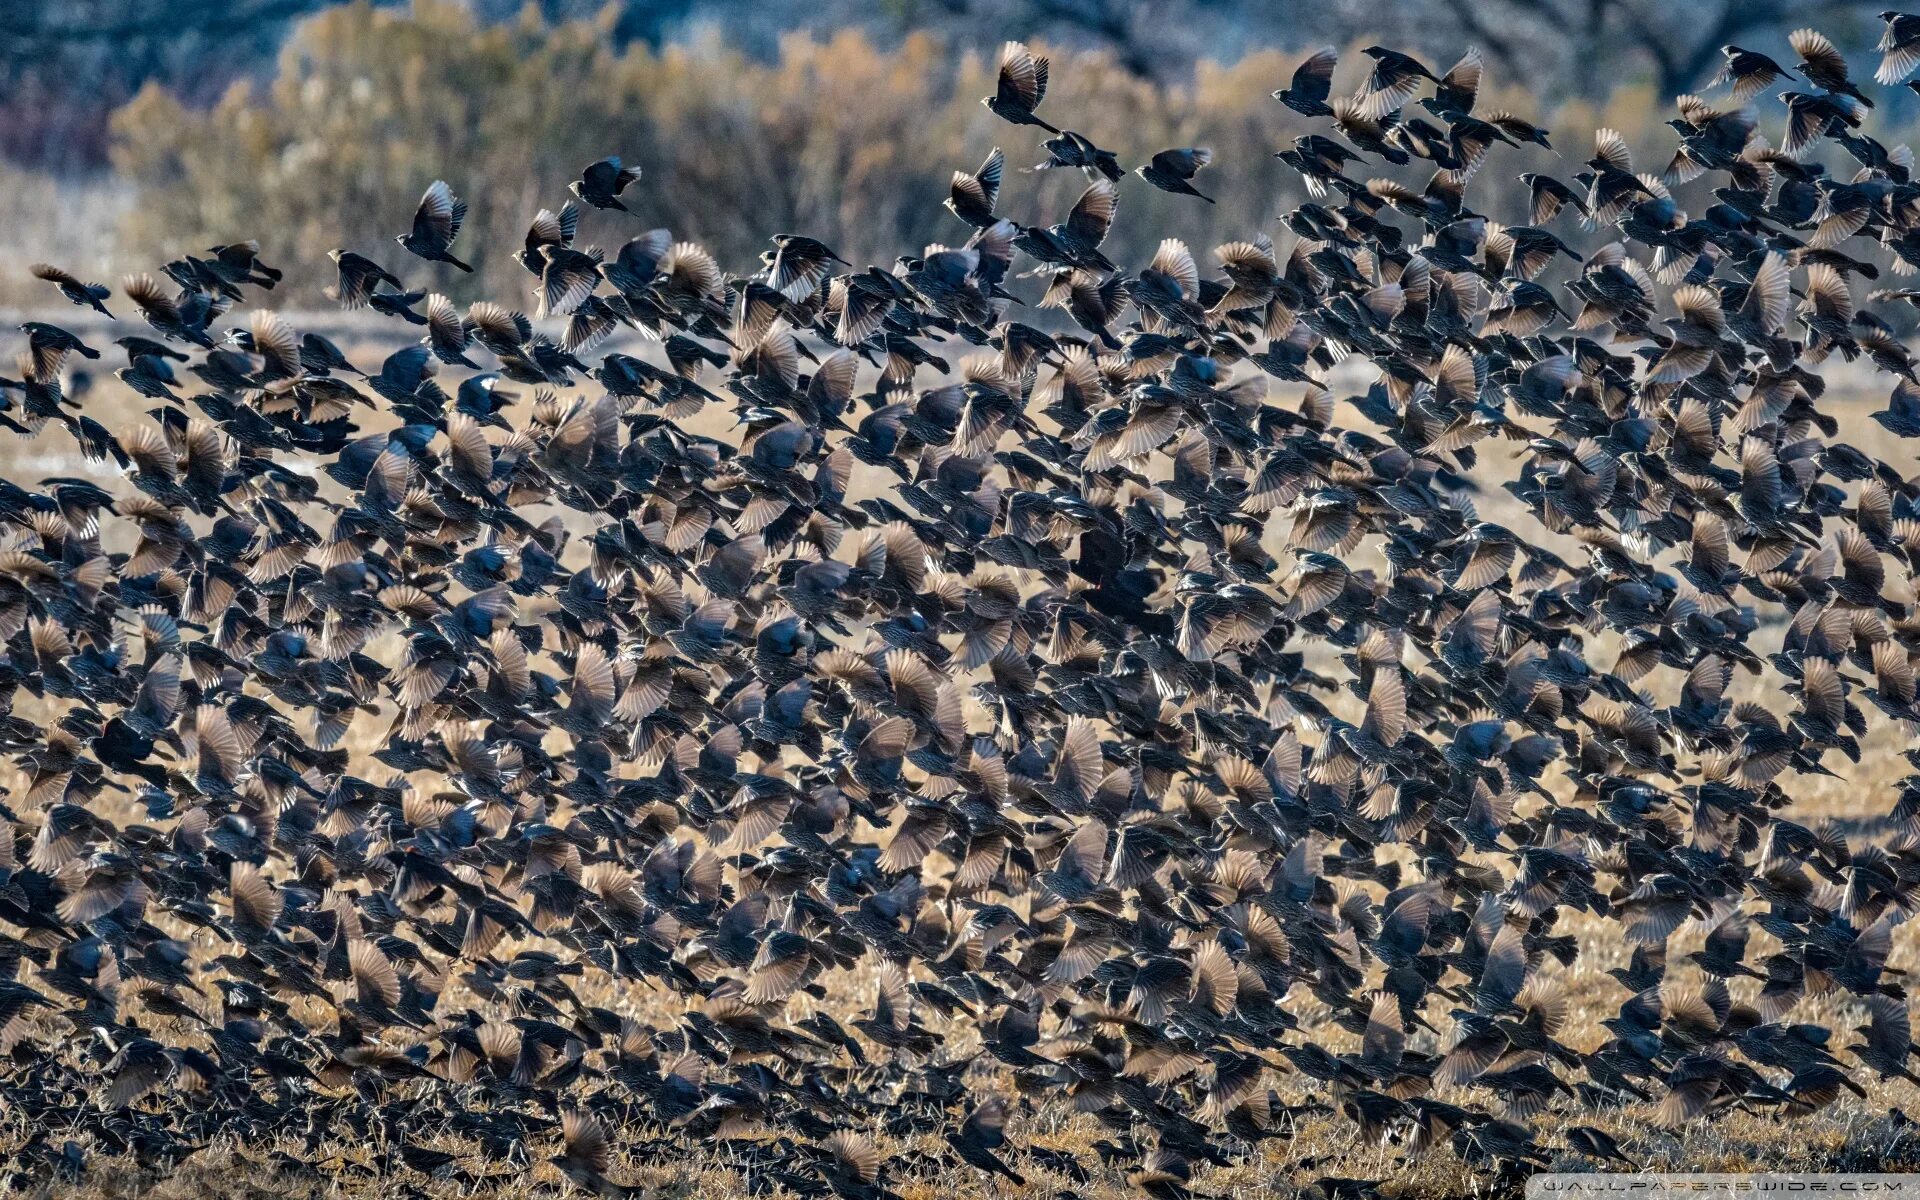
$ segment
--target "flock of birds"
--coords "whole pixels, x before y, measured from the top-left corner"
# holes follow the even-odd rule
[[[1920,191],[1911,156],[1860,131],[1872,102],[1824,36],[1799,31],[1794,65],[1728,46],[1723,106],[1686,96],[1665,175],[1640,174],[1611,130],[1576,174],[1527,173],[1528,223],[1502,226],[1469,207],[1469,181],[1500,157],[1551,158],[1547,130],[1477,106],[1478,55],[1443,73],[1378,46],[1358,94],[1333,99],[1334,51],[1311,56],[1277,99],[1330,125],[1279,154],[1313,196],[1264,233],[1197,257],[1175,238],[1132,273],[1103,254],[1127,172],[1045,106],[1049,63],[1009,44],[988,107],[1091,181],[1059,225],[1024,227],[999,215],[1003,152],[950,186],[965,241],[859,271],[817,239],[784,233],[745,278],[658,229],[606,256],[574,244],[582,207],[619,211],[641,173],[613,158],[589,166],[516,253],[536,281],[534,314],[413,290],[388,257],[338,250],[333,300],[392,320],[408,341],[372,374],[265,306],[286,281],[246,242],[105,287],[37,267],[72,303],[150,327],[114,339],[147,417],[111,432],[62,386],[97,347],[53,322],[34,322],[0,416],[16,434],[70,435],[102,472],[0,484],[0,737],[21,781],[0,807],[0,1092],[14,1132],[7,1178],[74,1177],[99,1153],[169,1168],[218,1139],[272,1168],[349,1176],[371,1169],[341,1146],[374,1145],[395,1188],[474,1187],[545,1162],[587,1193],[636,1195],[635,1170],[725,1161],[751,1190],[872,1200],[961,1169],[1066,1197],[1113,1171],[1156,1200],[1191,1196],[1198,1165],[1239,1162],[1315,1114],[1407,1159],[1450,1154],[1508,1184],[1550,1163],[1633,1164],[1593,1115],[1622,1108],[1668,1127],[1732,1109],[1795,1118],[1916,1071],[1905,976],[1886,961],[1920,884],[1920,774],[1888,796],[1884,844],[1784,817],[1798,780],[1853,758],[1875,721],[1919,730],[1920,479],[1836,439],[1818,368],[1860,359],[1892,381],[1885,429],[1920,437],[1920,376],[1874,302],[1920,302],[1920,290],[1857,291],[1880,274],[1859,246],[1920,266]],[[1568,1037],[1575,913],[1633,949],[1580,986],[1618,989],[1603,1041]],[[435,181],[399,246],[459,270],[464,203]],[[1020,1135],[1027,1114],[1069,1111],[1098,1123],[1097,1162]],[[1195,198],[1207,150],[1168,149],[1137,170],[1147,185]],[[1881,84],[1920,66],[1920,18],[1888,13]],[[1473,498],[1493,477],[1541,528],[1521,533],[1480,519]],[[1748,102],[1785,84],[1786,133],[1771,145]],[[1360,170],[1419,158],[1434,170],[1420,191]],[[591,351],[623,327],[658,341],[657,357]],[[1308,1194],[1364,1198],[1379,1181],[1323,1176]],[[1690,215],[1669,187],[1711,175],[1712,204]],[[1743,673],[1784,698],[1776,708],[1728,698]],[[1613,239],[1583,257],[1562,240],[1576,221]],[[709,409],[734,419],[729,437],[688,430]]]

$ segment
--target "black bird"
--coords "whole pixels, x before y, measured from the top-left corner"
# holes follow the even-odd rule
[[[948,1132],[945,1136],[948,1143],[965,1162],[983,1171],[1004,1176],[1015,1186],[1024,1186],[1027,1180],[1010,1168],[996,1153],[1006,1142],[1005,1126],[1007,1118],[1007,1107],[1005,1101],[993,1096],[979,1104],[967,1116],[957,1132]]]
[[[1197,172],[1212,162],[1212,151],[1206,148],[1187,148],[1161,151],[1155,154],[1150,163],[1137,169],[1140,176],[1155,187],[1172,193],[1196,196],[1211,204],[1215,201],[1193,188],[1190,181]]]
[[[1097,146],[1081,134],[1070,129],[1043,141],[1043,147],[1048,151],[1049,157],[1029,170],[1036,171],[1066,168],[1080,169],[1091,180],[1102,178],[1117,181],[1126,174],[1114,153]]]
[[[29,270],[35,277],[54,284],[69,301],[78,306],[90,308],[111,320],[113,315],[105,306],[104,302],[112,293],[104,284],[83,282],[77,277],[57,267],[46,264],[34,264]]]
[[[954,171],[946,205],[953,214],[972,227],[979,229],[991,227],[997,219],[995,213],[1005,167],[1005,154],[995,146],[977,171],[971,174]]]
[[[1331,116],[1333,111],[1327,102],[1331,89],[1333,73],[1338,61],[1338,51],[1332,47],[1325,47],[1312,54],[1297,67],[1288,86],[1273,93],[1273,97],[1294,111],[1308,117]]]
[[[999,58],[997,91],[994,95],[982,99],[982,103],[997,115],[1015,125],[1035,125],[1057,135],[1060,130],[1037,116],[1035,110],[1043,100],[1047,89],[1049,61],[1045,56],[1034,57],[1022,43],[1009,41],[1003,47]]]
[[[619,198],[625,189],[641,177],[641,168],[634,166],[624,166],[619,156],[610,156],[595,161],[583,169],[581,177],[569,185],[569,190],[583,202],[597,209],[630,211]]]
[[[1879,18],[1886,24],[1877,48],[1883,55],[1874,77],[1875,82],[1884,85],[1900,84],[1920,63],[1920,16],[1890,10],[1879,13]]]
[[[1847,97],[1868,108],[1873,107],[1873,102],[1850,81],[1847,61],[1823,34],[1811,28],[1803,28],[1792,33],[1789,38],[1790,45],[1800,57],[1799,68],[1807,81],[1833,95]]]
[[[414,216],[411,231],[395,238],[409,252],[428,261],[445,262],[471,274],[473,268],[450,255],[450,248],[459,233],[467,212],[466,203],[454,196],[445,181],[435,180],[426,190]]]
[[[404,286],[398,278],[373,261],[353,252],[336,249],[328,252],[338,269],[338,281],[327,292],[328,296],[349,310],[367,305],[382,284],[396,292],[405,292]]]
[[[1361,51],[1375,62],[1365,84],[1356,96],[1360,116],[1377,121],[1402,108],[1417,91],[1422,79],[1438,83],[1440,79],[1415,58],[1374,44]]]
[[[1745,104],[1780,80],[1794,80],[1799,78],[1766,55],[1730,44],[1722,47],[1721,51],[1726,61],[1718,74],[1706,84],[1708,88],[1728,86],[1735,102]]]

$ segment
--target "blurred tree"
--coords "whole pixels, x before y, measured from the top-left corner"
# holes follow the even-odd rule
[[[250,236],[295,278],[326,279],[328,250],[347,247],[393,265],[414,285],[463,298],[528,294],[533,282],[511,255],[477,262],[474,278],[409,260],[392,245],[428,182],[443,176],[472,207],[464,245],[514,245],[540,207],[558,208],[581,166],[613,152],[644,171],[626,198],[636,214],[588,212],[579,240],[609,253],[652,225],[707,244],[730,271],[752,272],[769,235],[790,230],[821,238],[852,261],[889,263],[901,251],[968,236],[942,206],[953,170],[973,170],[995,144],[1009,155],[1001,213],[1028,225],[1061,220],[1085,182],[1076,171],[1028,172],[1046,156],[1033,132],[1006,125],[978,103],[993,87],[992,49],[953,51],[931,35],[910,35],[884,51],[865,33],[846,30],[823,41],[788,34],[767,57],[751,56],[712,35],[655,47],[638,40],[616,49],[617,8],[553,22],[531,10],[498,24],[451,0],[420,0],[410,9],[332,8],[302,23],[281,49],[272,82],[236,81],[210,106],[153,85],[115,116],[114,162],[138,193],[122,233],[138,264]],[[1110,252],[1130,269],[1145,262],[1162,234],[1182,235],[1205,261],[1212,246],[1265,233],[1287,240],[1271,221],[1301,199],[1272,154],[1308,126],[1265,97],[1288,78],[1300,55],[1265,50],[1227,64],[1201,59],[1170,82],[1143,80],[1120,53],[1037,42],[1055,61],[1046,109],[1133,166],[1169,146],[1208,145],[1217,156],[1205,182],[1216,207],[1127,183]],[[1547,108],[1527,83],[1495,65],[1482,94],[1485,104],[1547,123],[1623,129],[1649,168],[1665,160],[1674,145],[1653,86],[1616,87],[1604,103]],[[1546,150],[1500,150],[1503,162],[1476,184],[1488,205],[1514,205],[1520,171],[1567,168]],[[1376,158],[1363,169],[1424,187],[1430,164],[1392,168]],[[1366,59],[1347,53],[1339,85],[1357,87]],[[275,299],[292,308],[327,303],[316,291]],[[1576,162],[1584,147],[1561,147]]]
[[[1652,68],[1654,82],[1664,97],[1699,90],[1719,70],[1723,45],[1748,41],[1780,48],[1787,30],[1816,23],[1841,46],[1863,51],[1877,36],[1877,14],[1885,0],[1610,0],[1438,0],[1430,8],[1509,70],[1540,81],[1541,90],[1565,90],[1589,98],[1603,96],[1619,81],[1622,58],[1631,57]]]
[[[1005,125],[978,103],[993,88],[991,55],[950,52],[932,37],[912,36],[883,53],[862,33],[785,38],[768,62],[707,39],[685,45],[610,47],[615,11],[552,24],[529,12],[506,24],[482,25],[470,10],[444,0],[421,0],[410,11],[334,8],[302,24],[283,49],[271,84],[234,83],[211,107],[197,107],[166,89],[150,85],[114,117],[114,163],[141,194],[128,219],[126,244],[147,258],[258,236],[267,258],[306,278],[327,278],[326,251],[340,245],[395,264],[416,285],[465,296],[525,293],[533,284],[511,256],[477,263],[473,279],[406,260],[392,245],[429,180],[443,175],[471,207],[466,245],[514,245],[540,206],[557,208],[581,166],[616,152],[645,172],[626,197],[636,215],[592,212],[583,219],[581,241],[609,251],[654,224],[709,245],[729,268],[750,271],[772,232],[806,231],[853,260],[890,262],[902,249],[962,240],[970,232],[942,209],[952,171],[974,168],[994,144],[1006,147],[1013,168],[1002,211],[1023,223],[1060,221],[1085,183],[1076,172],[1019,173],[1045,157],[1033,136]],[[1235,168],[1219,180],[1218,210],[1145,188],[1127,189],[1128,216],[1111,247],[1134,261],[1152,255],[1144,230],[1178,229],[1201,247],[1261,231],[1227,227],[1225,214],[1274,216],[1290,203],[1283,172],[1272,158],[1279,107],[1264,99],[1297,57],[1264,52],[1227,67],[1201,63],[1184,84],[1160,87],[1138,78],[1111,53],[1059,51],[1049,102],[1132,165],[1162,148],[1205,141]],[[326,304],[317,294],[284,298],[288,306]]]
[[[750,273],[773,232],[806,232],[857,262],[891,263],[902,250],[963,240],[970,232],[942,209],[952,171],[973,170],[996,144],[1009,156],[1001,214],[1028,225],[1060,221],[1085,183],[1077,171],[1029,172],[1045,156],[1036,134],[998,120],[978,102],[992,89],[996,43],[918,33],[895,37],[850,28],[823,40],[786,33],[757,53],[714,31],[622,39],[620,6],[550,17],[533,8],[496,21],[474,0],[420,0],[406,9],[362,1],[297,21],[271,63],[214,85],[198,76],[176,87],[150,82],[113,116],[111,156],[120,178],[62,182],[8,168],[18,212],[0,236],[0,263],[56,259],[107,279],[216,244],[258,236],[267,259],[310,281],[327,278],[327,250],[345,247],[389,263],[414,286],[466,298],[530,293],[533,281],[510,255],[478,262],[474,278],[407,259],[393,244],[429,181],[442,176],[472,205],[465,245],[515,245],[539,208],[558,208],[582,165],[613,152],[645,172],[628,196],[636,214],[587,213],[579,240],[609,253],[652,225],[709,245],[729,271]],[[1290,241],[1272,220],[1301,199],[1272,155],[1309,126],[1265,97],[1287,80],[1303,53],[1261,50],[1221,60],[1205,55],[1149,79],[1123,51],[1035,38],[1035,49],[1055,59],[1046,111],[1134,166],[1167,147],[1206,145],[1216,153],[1203,185],[1219,206],[1203,205],[1126,181],[1110,254],[1130,270],[1144,264],[1162,234],[1184,237],[1207,268],[1214,245],[1264,234]],[[1674,151],[1657,70],[1610,79],[1597,100],[1554,99],[1538,86],[1528,27],[1513,16],[1512,43],[1483,38],[1491,63],[1481,102],[1557,128],[1613,128],[1625,132],[1643,169],[1657,170]],[[1490,210],[1512,208],[1521,171],[1571,172],[1587,147],[1560,144],[1562,154],[1503,148],[1475,188]],[[1466,40],[1456,27],[1388,37],[1443,69]],[[1430,163],[1391,167],[1375,155],[1358,173],[1424,187]],[[1360,85],[1368,61],[1347,41],[1335,84],[1345,93]],[[1906,118],[1887,102],[1868,117],[1871,132],[1894,145]],[[1015,5],[1025,0],[890,0],[893,21],[922,5]],[[326,306],[318,286],[275,298],[286,308]],[[1696,213],[1714,202],[1704,182],[1679,189],[1682,203]],[[1590,250],[1606,233],[1565,235]],[[1483,13],[1529,0],[1481,0]]]
[[[108,116],[150,79],[163,82],[198,104],[212,100],[231,81],[270,62],[296,20],[332,5],[329,0],[0,0],[0,157],[62,171],[96,167],[105,159]]]
[[[1881,0],[1400,0],[993,0],[465,0],[464,8],[478,27],[512,25],[528,12],[550,26],[592,19],[608,49],[694,43],[717,36],[752,60],[774,61],[784,37],[797,30],[858,29],[887,50],[916,35],[931,35],[950,47],[987,54],[1008,36],[1106,52],[1123,73],[1161,83],[1188,81],[1199,61],[1232,61],[1258,49],[1297,51],[1319,44],[1398,43],[1444,60],[1476,42],[1510,79],[1525,82],[1540,103],[1602,98],[1623,82],[1649,82],[1666,97],[1699,88],[1717,67],[1719,46],[1732,40],[1785,53],[1784,34],[1802,24],[1817,23],[1867,63]],[[104,159],[106,115],[148,81],[160,82],[192,105],[208,105],[236,78],[260,79],[298,20],[334,4],[329,0],[0,0],[0,157],[61,168],[97,165]],[[1903,95],[1888,98],[1906,112],[1917,103]]]

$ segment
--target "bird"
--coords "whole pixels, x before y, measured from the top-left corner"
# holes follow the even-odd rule
[[[466,203],[453,195],[449,186],[442,180],[435,180],[425,191],[413,219],[412,227],[408,233],[396,236],[395,240],[412,254],[429,261],[444,262],[470,274],[474,269],[451,255],[450,248],[459,233],[467,212]]]
[[[1043,148],[1048,151],[1048,158],[1028,170],[1037,171],[1065,168],[1078,168],[1091,181],[1103,178],[1116,182],[1126,174],[1114,152],[1099,147],[1079,132],[1068,130],[1042,142]]]
[[[1920,63],[1920,17],[1889,10],[1880,13],[1879,18],[1885,25],[1880,42],[1876,47],[1883,55],[1874,77],[1875,82],[1884,85],[1898,84],[1906,79]]]
[[[638,166],[624,166],[619,156],[609,156],[597,160],[584,168],[580,178],[569,185],[569,190],[581,201],[597,209],[607,210],[630,211],[618,197],[642,175]]]
[[[948,1142],[963,1161],[983,1171],[1004,1176],[1015,1186],[1024,1186],[1026,1182],[1023,1176],[1008,1166],[995,1152],[1006,1144],[1005,1124],[1007,1117],[1007,1107],[1004,1101],[996,1097],[990,1097],[979,1104],[964,1119],[959,1130],[945,1135]]]
[[[963,222],[977,229],[989,228],[997,221],[995,214],[1005,166],[1005,154],[997,145],[988,154],[980,168],[971,173],[956,170],[953,174],[946,207]]]
[[[1156,188],[1177,194],[1193,195],[1211,204],[1216,202],[1194,189],[1190,181],[1197,172],[1212,162],[1212,152],[1205,147],[1167,150],[1156,153],[1150,162],[1137,169],[1137,173]]]
[[[1630,1171],[1637,1171],[1641,1168],[1622,1152],[1615,1138],[1605,1131],[1592,1126],[1581,1126],[1571,1127],[1566,1134],[1568,1146],[1579,1153],[1602,1162],[1620,1162]]]
[[[1338,61],[1338,50],[1332,47],[1326,47],[1312,53],[1296,67],[1289,85],[1272,93],[1273,97],[1297,113],[1309,117],[1331,116],[1333,111],[1327,102],[1331,91],[1332,77]]]
[[[34,264],[29,272],[38,278],[54,284],[69,301],[78,306],[90,308],[112,321],[113,315],[105,306],[104,302],[111,294],[110,289],[101,284],[83,282],[77,277],[57,267],[46,264]]]
[[[398,278],[372,260],[351,251],[336,249],[328,252],[338,270],[338,281],[331,286],[328,295],[347,309],[365,307],[372,299],[382,283],[397,293],[405,291],[405,286]]]
[[[645,1194],[643,1189],[615,1183],[607,1177],[612,1161],[611,1136],[597,1116],[585,1110],[569,1109],[562,1113],[563,1152],[549,1159],[576,1187],[593,1194],[606,1197],[638,1197]]]
[[[1850,80],[1846,60],[1825,35],[1812,28],[1801,28],[1790,35],[1789,42],[1796,53],[1800,55],[1799,68],[1806,80],[1833,95],[1849,98],[1868,108],[1873,107],[1873,101]]]
[[[1014,125],[1035,125],[1057,136],[1061,131],[1038,116],[1035,111],[1044,99],[1048,83],[1049,60],[1044,56],[1034,56],[1023,43],[1010,41],[1004,44],[999,57],[997,89],[994,95],[983,98],[982,104],[998,116]]]
[[[1765,54],[1730,44],[1722,47],[1721,52],[1726,61],[1719,72],[1707,84],[1708,89],[1724,86],[1729,88],[1732,99],[1737,103],[1746,103],[1778,81],[1799,78]]]
[[[1361,52],[1375,62],[1367,80],[1356,97],[1360,116],[1377,121],[1402,107],[1418,89],[1422,79],[1439,83],[1439,78],[1415,58],[1379,45],[1371,45]]]

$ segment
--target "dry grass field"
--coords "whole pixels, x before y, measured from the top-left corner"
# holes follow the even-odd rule
[[[531,1146],[533,1165],[521,1169],[467,1158],[464,1169],[487,1178],[476,1184],[431,1179],[401,1166],[384,1143],[329,1140],[312,1149],[292,1130],[284,1150],[327,1167],[325,1174],[293,1170],[269,1148],[214,1141],[168,1175],[96,1151],[79,1181],[27,1181],[8,1175],[7,1150],[37,1135],[59,1144],[67,1131],[44,1127],[32,1112],[0,1109],[0,1194],[75,1198],[366,1197],[479,1195],[511,1200],[566,1191],[564,1178],[542,1161],[553,1147]],[[1648,1168],[1699,1170],[1920,1168],[1920,1132],[1901,1110],[1920,1112],[1920,1089],[1897,1083],[1869,1085],[1865,1099],[1848,1097],[1811,1117],[1789,1122],[1776,1114],[1729,1111],[1675,1132],[1658,1128],[1639,1107],[1595,1114],[1563,1100],[1532,1120],[1547,1146],[1563,1145],[1554,1132],[1570,1123],[1594,1124],[1614,1134],[1630,1157]],[[1348,1119],[1310,1112],[1242,1163],[1195,1173],[1193,1191],[1212,1196],[1285,1195],[1325,1175],[1381,1180],[1387,1196],[1435,1198],[1484,1194],[1487,1182],[1449,1153],[1431,1153],[1407,1163],[1394,1147],[1362,1143]],[[1836,821],[1854,838],[1885,842],[1893,833],[1884,820],[1910,767],[1900,753],[1912,744],[1892,724],[1877,718],[1859,765],[1829,753],[1834,778],[1799,779],[1787,817],[1805,824]],[[990,1196],[1106,1198],[1132,1194],[1121,1163],[1076,1180],[1028,1159],[1014,1159],[1029,1184],[1017,1189],[970,1170],[895,1171],[890,1183],[904,1200],[962,1200]],[[1602,1025],[1626,994],[1606,973],[1628,960],[1616,923],[1581,916],[1560,925],[1580,942],[1579,962],[1562,973],[1574,1006],[1566,1043],[1588,1052],[1608,1036]],[[614,1177],[666,1197],[723,1200],[755,1189],[736,1156],[724,1149],[696,1161],[649,1162],[618,1136]],[[1047,1096],[1020,1097],[1014,1113],[1015,1141],[1080,1152],[1113,1134]],[[97,474],[104,469],[80,459],[66,434],[52,430],[37,441],[0,443],[0,476],[26,484],[46,476]],[[1824,406],[1841,421],[1841,438],[1912,473],[1920,468],[1910,447],[1898,446],[1865,415],[1883,399],[1843,381]],[[670,1020],[683,1002],[668,991],[600,985],[582,998],[618,1011]],[[816,1003],[842,1017],[867,1005],[873,981],[865,969],[828,975],[825,1000],[797,997],[790,1018]],[[141,406],[102,371],[88,400],[88,412],[114,431],[140,418]],[[1328,1049],[1347,1050],[1358,1040],[1329,1021],[1311,998],[1296,993],[1287,1005]],[[379,779],[387,770],[367,758],[387,724],[384,714],[358,719],[347,743],[357,771]],[[1838,1042],[1856,1021],[1841,997],[1806,1000],[1791,1018],[1831,1025]],[[1482,516],[1544,539],[1512,500],[1494,488],[1484,497]],[[1891,969],[1920,972],[1920,929],[1913,922],[1897,934]],[[1408,1049],[1438,1053],[1449,1025],[1444,1010],[1428,1013],[1438,1032],[1413,1031]],[[874,1133],[889,1157],[939,1152],[938,1137],[904,1142]],[[1674,975],[1686,976],[1685,952],[1696,947],[1703,931],[1689,926],[1669,951]],[[339,339],[361,366],[377,367],[378,341]],[[1741,675],[1742,695],[1783,711],[1790,703]],[[1641,683],[1668,703],[1679,681],[1664,668]],[[1280,1098],[1296,1104],[1324,1096],[1283,1078]],[[966,1055],[972,1035],[956,1024],[944,1055]],[[699,431],[726,438],[727,414],[709,412]],[[1555,1167],[1583,1171],[1594,1163],[1556,1150]],[[472,1151],[452,1138],[421,1143],[458,1154]],[[147,819],[130,805],[108,815],[123,823]],[[161,1092],[144,1104],[191,1104],[194,1100]],[[1732,981],[1736,1001],[1752,996],[1755,980]],[[170,1038],[192,1040],[196,1031],[160,1022]],[[1756,638],[1762,652],[1778,644],[1777,626]],[[1753,959],[1770,951],[1767,934],[1756,930]],[[469,1004],[455,980],[444,1001]],[[1489,458],[1513,453],[1488,442]]]

